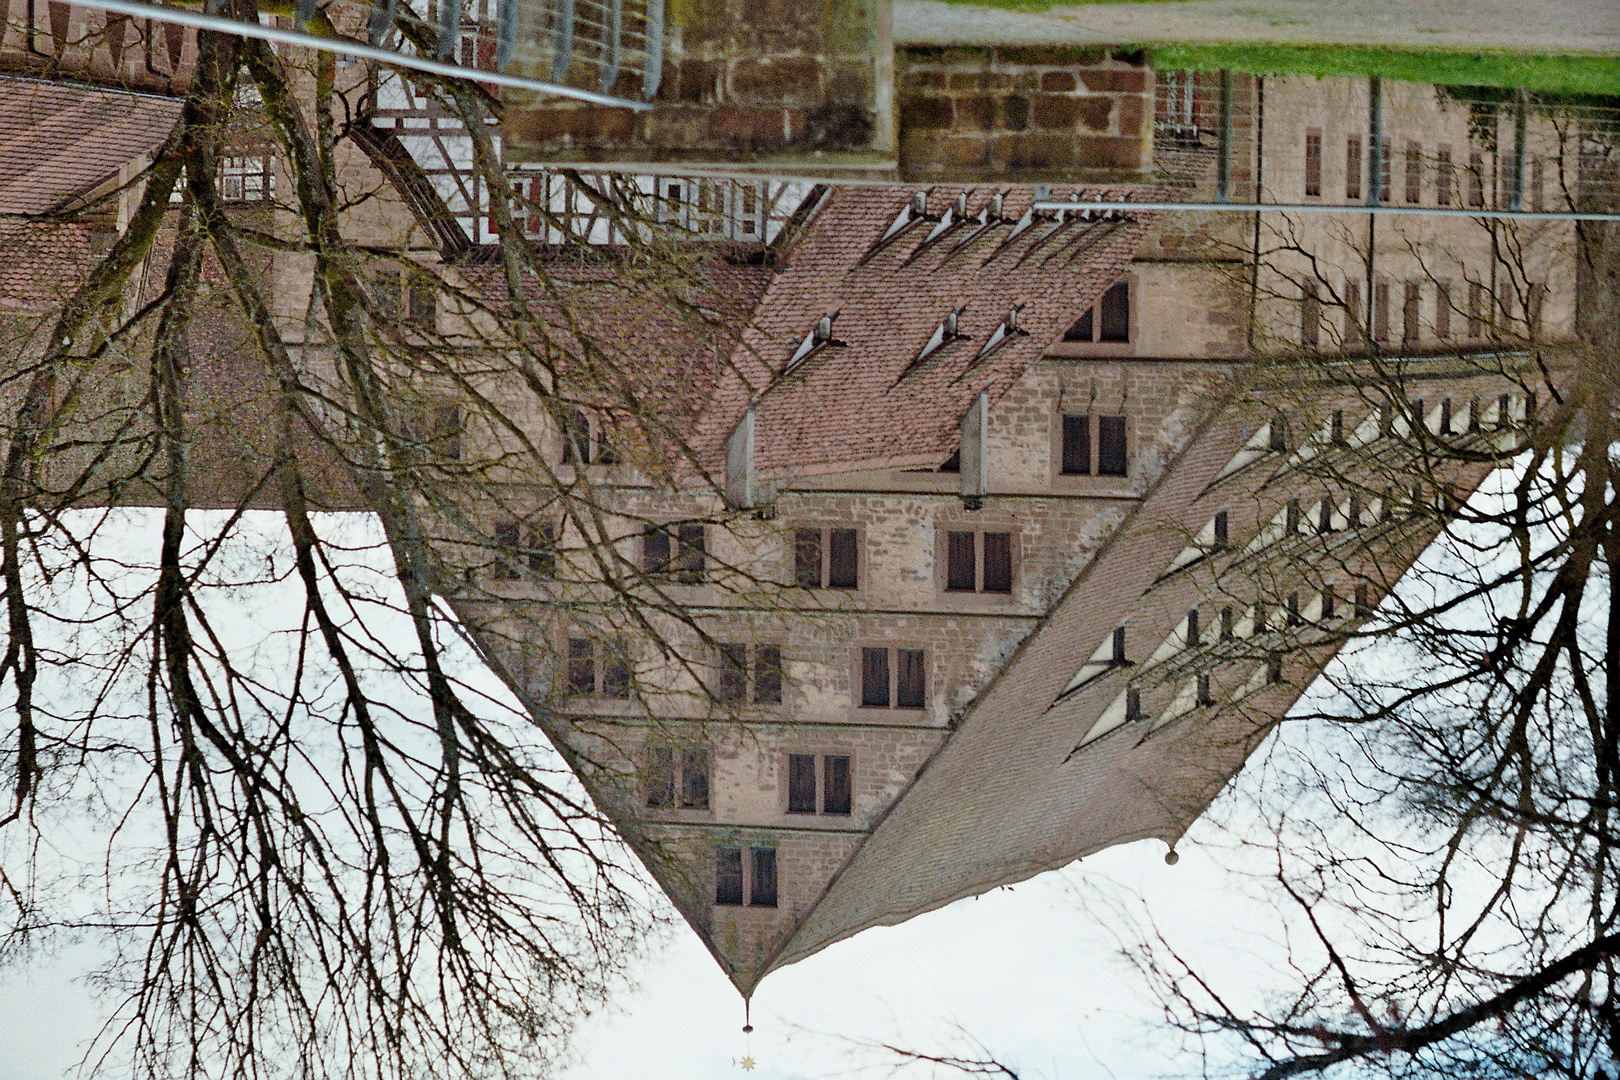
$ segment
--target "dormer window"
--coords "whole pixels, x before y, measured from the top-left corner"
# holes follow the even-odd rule
[[[968,336],[959,332],[959,319],[966,306],[954,308],[948,313],[937,327],[907,370],[914,368],[935,352],[954,341],[964,339]]]
[[[797,347],[783,370],[784,375],[790,372],[815,353],[830,345],[845,345],[832,337],[832,325],[838,316],[838,312],[829,312],[820,317],[810,331]]]
[[[1130,290],[1128,281],[1116,282],[1107,290],[1097,304],[1078,319],[1062,337],[1065,342],[1129,343],[1130,339]]]
[[[862,261],[870,258],[914,226],[920,222],[939,220],[929,216],[927,212],[927,202],[932,188],[917,191],[909,202],[901,209],[869,251]]]
[[[1018,327],[1018,315],[1025,305],[1017,304],[1012,307],[1001,325],[995,329],[975,358],[975,363],[981,362],[999,349],[1014,337],[1021,336],[1028,336],[1028,332]]]

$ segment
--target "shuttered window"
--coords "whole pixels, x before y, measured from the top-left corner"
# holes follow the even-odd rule
[[[1061,473],[1068,475],[1088,475],[1092,472],[1091,461],[1090,417],[1083,415],[1063,415],[1062,420],[1062,450]]]
[[[1127,471],[1126,420],[1125,416],[1099,416],[1098,423],[1097,473],[1103,476],[1125,476]]]
[[[859,543],[857,530],[853,528],[799,528],[794,533],[795,582],[799,587],[820,588],[857,589],[859,580]]]
[[[788,813],[814,814],[817,809],[817,781],[816,756],[812,754],[790,754],[788,777]]]

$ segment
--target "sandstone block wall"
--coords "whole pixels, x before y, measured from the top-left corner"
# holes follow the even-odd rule
[[[1009,47],[933,47],[912,45],[896,51],[896,83],[901,175],[917,179],[999,179],[1025,181],[1120,177],[1151,168],[1153,80],[1142,53],[1102,49]]]

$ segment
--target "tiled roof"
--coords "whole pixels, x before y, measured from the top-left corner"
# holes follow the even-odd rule
[[[35,80],[0,78],[0,213],[41,213],[73,196],[88,191],[116,174],[120,167],[160,146],[180,116],[181,102],[136,94],[63,85]]]
[[[88,272],[92,261],[89,226],[83,223],[45,224],[0,221],[0,312],[11,310],[33,311],[62,302]]]
[[[760,395],[755,428],[755,464],[762,472],[786,475],[880,467],[937,467],[959,445],[959,418],[982,390],[997,399],[1114,281],[1119,280],[1152,223],[1152,215],[1136,213],[1122,222],[1085,222],[1075,216],[1055,234],[1041,221],[1006,243],[1034,196],[1028,188],[1007,191],[1001,220],[953,255],[952,250],[975,226],[963,223],[928,245],[932,222],[917,224],[875,254],[868,253],[914,192],[890,187],[837,188],[812,220],[764,296],[706,419],[706,450],[715,455],[751,398]],[[845,344],[825,347],[784,376],[789,357],[822,315],[837,312],[832,337]],[[935,187],[925,200],[928,216],[940,218],[965,190],[967,218],[977,216],[996,192]],[[946,344],[913,368],[913,363],[946,314],[963,307],[957,330],[967,338]],[[981,349],[1016,304],[1020,334],[979,363]],[[1060,189],[1052,197],[1119,198],[1123,192]],[[1135,200],[1151,198],[1155,191],[1134,191]]]
[[[735,264],[716,260],[651,274],[604,265],[558,263],[548,267],[549,281],[525,280],[525,298],[532,313],[546,322],[552,343],[565,354],[553,362],[570,373],[569,390],[583,402],[627,418],[630,410],[651,412],[683,435],[692,432],[711,399],[725,361],[774,272],[765,266]],[[494,267],[462,267],[461,274],[496,306],[507,293],[502,273]]]

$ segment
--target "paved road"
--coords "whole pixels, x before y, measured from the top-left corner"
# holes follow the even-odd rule
[[[1620,54],[1620,3],[1615,0],[1560,0],[1538,4],[1523,0],[1186,0],[1182,2],[1104,4],[1054,7],[1040,12],[1011,11],[930,0],[894,0],[895,40],[905,43],[1108,44],[1148,42],[1248,42],[1394,45],[1552,53],[1575,51]]]

